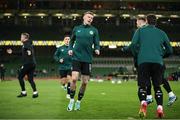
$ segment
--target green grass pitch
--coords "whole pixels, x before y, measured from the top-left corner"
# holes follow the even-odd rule
[[[36,82],[40,97],[33,100],[32,95],[32,91],[28,82],[26,82],[26,86],[28,94],[28,96],[24,98],[15,98],[19,92],[20,88],[17,80],[12,81],[0,82],[0,119],[138,119],[139,104],[137,94],[137,85],[135,81],[123,82],[120,84],[113,84],[109,82],[100,82],[102,83],[94,82],[89,82],[86,92],[81,104],[81,110],[77,111],[67,112],[66,110],[69,100],[65,98],[65,92],[60,86],[58,80],[37,80]],[[164,110],[166,119],[180,119],[180,100],[177,100],[172,106],[168,107],[166,106],[168,98],[166,93],[163,88],[164,94]],[[147,118],[152,119],[156,118],[155,113],[156,107],[155,100],[148,108]],[[170,82],[172,88],[178,97],[180,96],[180,82]],[[78,82],[78,89],[80,82]]]

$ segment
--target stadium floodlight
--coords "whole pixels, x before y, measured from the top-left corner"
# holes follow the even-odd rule
[[[170,15],[171,18],[178,18],[180,16],[176,15]]]
[[[145,15],[143,14],[139,14],[136,16],[141,17],[145,17]]]
[[[29,13],[21,13],[20,16],[24,16],[25,19],[28,18],[26,17],[31,15]]]
[[[12,16],[12,13],[4,13],[4,16]]]
[[[42,16],[40,17],[44,16],[43,17],[48,15],[44,13],[38,13],[37,16]]]
[[[115,45],[109,45],[108,47],[111,49],[116,49],[118,47]]]
[[[111,14],[104,14],[104,16],[110,18],[108,17],[113,17],[115,15]]]
[[[70,15],[73,17],[73,20],[76,20],[77,17],[81,15],[74,13]]]
[[[57,13],[53,15],[59,17],[63,16],[63,14],[61,13]]]
[[[122,15],[124,18],[129,17],[131,16],[128,14],[122,14]]]
[[[160,18],[164,16],[162,15],[158,14],[154,15],[158,18]]]
[[[76,17],[81,16],[78,14],[75,13],[71,14],[71,16]]]
[[[98,15],[94,13],[94,16],[97,17]]]
[[[43,13],[38,13],[37,16],[40,16],[43,20],[44,16],[47,16],[47,14]]]
[[[28,13],[22,13],[19,15],[24,16],[30,16],[30,14]]]

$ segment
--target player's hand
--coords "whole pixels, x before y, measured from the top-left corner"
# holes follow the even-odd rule
[[[125,51],[123,46],[121,49],[122,53],[123,52]]]
[[[64,63],[62,62],[65,60],[61,59],[59,61],[60,63]]]
[[[31,51],[29,50],[27,50],[28,57],[29,56],[31,55]]]
[[[73,51],[71,50],[69,50],[68,53],[71,57],[73,55]]]
[[[6,50],[8,54],[12,54],[12,49],[10,48]]]
[[[95,50],[96,55],[100,55],[100,51],[99,50]]]

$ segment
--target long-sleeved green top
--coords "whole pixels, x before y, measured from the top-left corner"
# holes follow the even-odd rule
[[[54,54],[54,58],[59,64],[59,70],[71,70],[72,64],[72,58],[68,53],[68,46],[64,45],[62,46],[61,46],[58,48],[57,49],[55,53]],[[63,62],[61,63],[60,64],[60,59],[63,59]]]
[[[167,55],[169,55],[173,53],[173,50],[170,44],[169,38],[168,37],[165,32],[152,25],[147,25],[143,27],[136,30],[132,39],[132,41],[129,47],[134,55],[136,56],[137,53],[138,65],[139,65],[142,63],[147,62],[154,63],[158,63],[162,65],[163,65],[163,57]]]
[[[79,61],[83,62],[92,63],[93,53],[94,50],[100,50],[100,46],[98,30],[94,27],[90,25],[78,25],[80,26],[75,26],[72,32],[71,40],[70,41],[69,50],[73,50],[73,60]],[[93,47],[94,44],[94,49]]]

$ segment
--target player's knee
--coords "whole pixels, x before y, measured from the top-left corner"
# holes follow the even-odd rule
[[[153,85],[154,89],[155,93],[157,91],[161,91],[161,87],[158,85],[154,86]]]
[[[72,78],[72,81],[77,81],[78,80],[78,76],[72,76],[71,80]]]
[[[83,80],[82,85],[85,86],[88,84],[88,80]]]
[[[72,80],[71,84],[74,85],[76,84],[77,79],[72,79]]]

